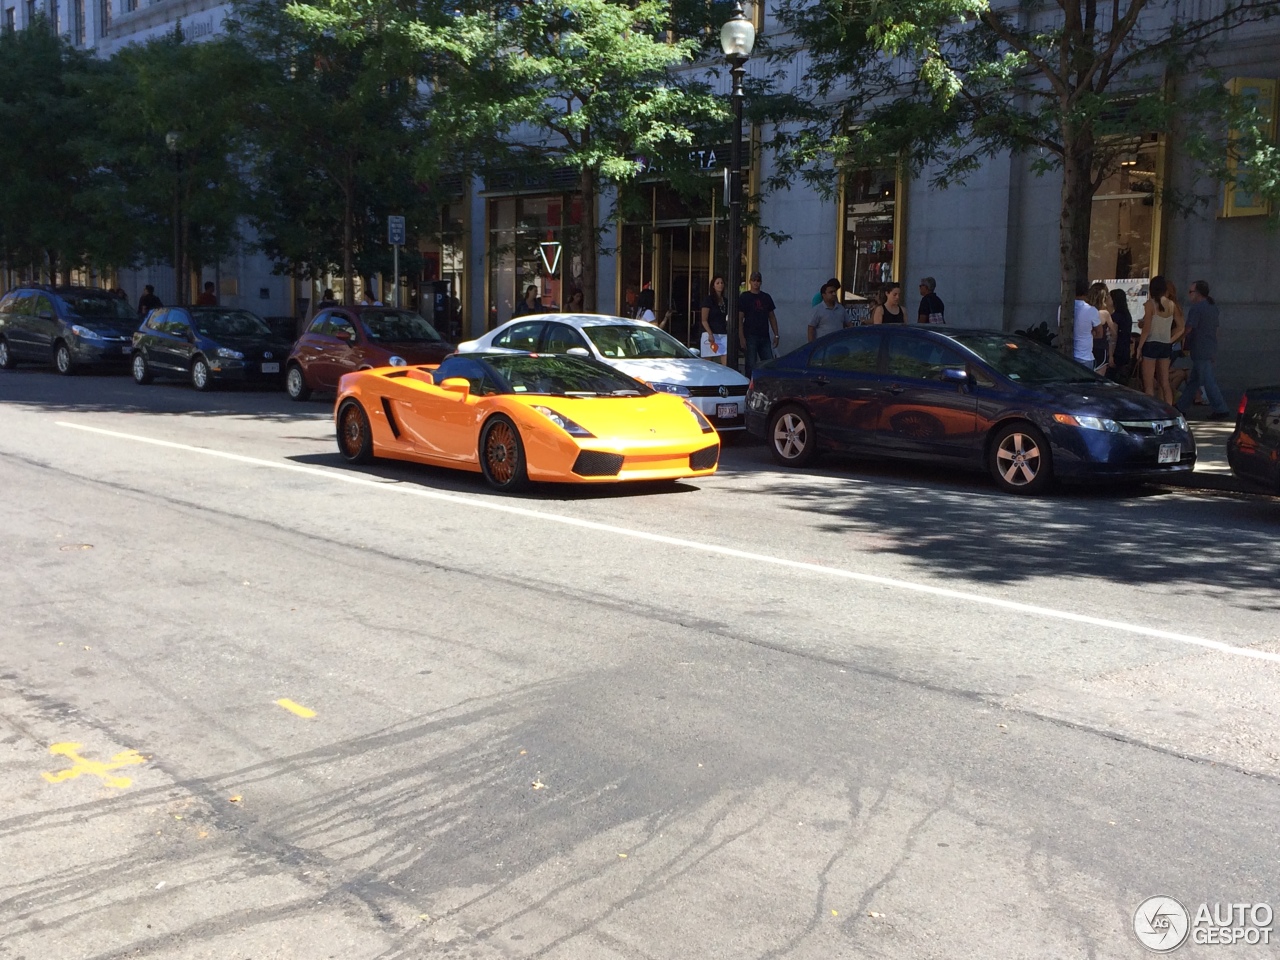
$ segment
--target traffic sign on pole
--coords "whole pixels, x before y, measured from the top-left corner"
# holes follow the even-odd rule
[[[405,218],[402,216],[388,216],[388,244],[397,246],[405,244]]]

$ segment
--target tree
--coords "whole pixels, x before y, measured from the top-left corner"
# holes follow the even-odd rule
[[[696,61],[703,39],[669,35],[671,6],[659,0],[519,0],[501,5],[483,4],[414,5],[385,0],[371,12],[368,4],[346,0],[319,0],[296,10],[317,30],[358,40],[378,31],[408,38],[421,58],[420,74],[431,79],[429,123],[437,142],[449,142],[455,168],[466,170],[479,163],[552,166],[575,171],[583,207],[578,241],[582,256],[584,301],[588,311],[596,309],[598,196],[602,185],[632,182],[643,170],[638,158],[668,156],[676,146],[691,144],[695,125],[727,118],[724,106],[695,74],[680,70]]]
[[[316,22],[313,8],[299,4],[286,7],[272,0],[249,0],[236,6],[236,20],[231,26],[231,42],[258,64],[255,103],[247,124],[256,149],[252,165],[255,201],[250,219],[258,233],[260,248],[283,270],[297,276],[318,277],[338,267],[345,279],[344,299],[352,303],[355,276],[390,272],[391,256],[386,243],[386,215],[405,215],[409,233],[428,231],[437,220],[436,191],[419,176],[420,156],[435,146],[423,118],[422,62],[404,36],[373,22],[366,29],[333,31]],[[412,255],[401,266],[412,269]]]
[[[173,261],[175,242],[182,250],[176,267],[184,278],[192,269],[228,256],[239,243],[238,221],[248,207],[243,130],[244,105],[252,96],[250,65],[233,56],[223,44],[189,43],[179,31],[124,48],[86,80],[86,93],[93,108],[94,122],[76,142],[91,172],[74,204],[82,216],[96,227],[92,248],[115,266]]]
[[[92,229],[82,218],[68,215],[90,169],[76,148],[78,135],[93,125],[93,113],[78,88],[78,79],[91,67],[90,59],[54,32],[42,14],[25,30],[0,32],[0,130],[0,166],[6,173],[0,180],[0,243],[7,265],[37,265],[38,274],[46,267],[51,280],[81,264]]]
[[[1230,113],[1240,123],[1258,122],[1248,105],[1228,96],[1207,66],[1214,42],[1280,11],[1280,0],[1221,0],[1200,18],[1188,18],[1177,0],[1062,0],[1042,6],[989,6],[986,0],[882,0],[874,4],[855,4],[842,0],[783,0],[782,15],[812,53],[811,92],[827,113],[809,111],[803,132],[781,138],[796,164],[825,158],[840,166],[858,167],[899,154],[915,172],[931,165],[934,185],[945,186],[962,180],[987,157],[1007,152],[1032,154],[1035,172],[1060,171],[1062,177],[1059,235],[1062,317],[1069,350],[1074,280],[1087,277],[1091,199],[1138,135],[1177,132],[1189,139],[1214,140],[1225,156],[1224,130],[1204,121]],[[1245,137],[1239,145],[1259,144]]]

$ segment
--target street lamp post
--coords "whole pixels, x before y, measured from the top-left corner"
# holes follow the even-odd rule
[[[184,232],[182,222],[182,188],[183,162],[181,134],[171,131],[165,135],[166,147],[174,155],[176,177],[175,178],[173,213],[174,236],[174,254],[173,259],[175,302],[180,305],[187,303],[183,263],[185,255],[184,246]]]
[[[741,205],[742,193],[741,172],[743,92],[742,82],[745,71],[745,64],[751,54],[755,38],[754,24],[744,15],[741,0],[736,0],[733,16],[723,25],[720,36],[722,49],[731,68],[733,116],[730,163],[729,232],[729,265],[727,281],[728,321],[728,342],[727,359],[731,368],[738,369],[738,305],[741,280],[739,274],[742,255],[741,230]]]

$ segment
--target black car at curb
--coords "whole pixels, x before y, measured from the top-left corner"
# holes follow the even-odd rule
[[[1005,492],[1035,494],[1056,480],[1152,480],[1192,471],[1196,458],[1195,443],[1184,418],[1170,406],[1117,384],[1027,338],[988,330],[944,330],[912,326],[900,327],[869,326],[838,331],[757,368],[747,395],[746,428],[765,440],[779,464],[801,467],[823,450],[923,461],[988,472]]]
[[[219,383],[259,383],[279,387],[283,385],[284,364],[293,343],[274,333],[260,317],[246,310],[213,306],[163,307],[151,311],[143,325],[133,334],[131,363],[134,380],[140,384],[148,384],[156,377],[187,379],[196,390],[207,390]]]
[[[1235,476],[1274,494],[1280,494],[1280,385],[1248,388],[1241,400],[1235,428],[1227,443],[1228,460]]]
[[[137,325],[137,316],[125,300],[102,289],[72,286],[53,287],[32,284],[18,287],[0,298],[0,368],[10,369],[19,362],[50,363],[59,373],[70,375],[84,368],[124,368],[129,362],[132,350],[132,335]]]

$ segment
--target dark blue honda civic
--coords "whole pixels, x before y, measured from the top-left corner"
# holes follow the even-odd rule
[[[751,433],[766,440],[776,461],[787,466],[803,466],[824,450],[916,460],[990,472],[997,486],[1010,493],[1035,494],[1043,491],[1055,480],[1155,480],[1194,469],[1196,446],[1185,420],[1174,408],[1104,378],[1032,340],[994,331],[872,326],[833,333],[756,369],[746,400],[746,426]]]

